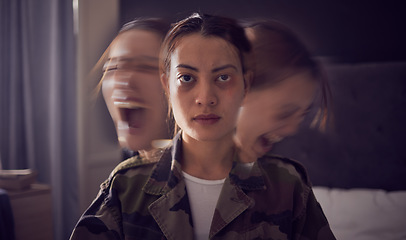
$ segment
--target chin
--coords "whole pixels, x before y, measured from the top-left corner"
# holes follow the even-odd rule
[[[210,134],[205,133],[207,134],[195,134],[196,138],[194,139],[201,141],[218,141],[224,139],[224,137],[225,135],[218,134],[218,132],[212,134],[208,133]]]
[[[257,157],[255,158],[259,158],[263,156],[268,152],[266,151],[264,151],[262,146],[256,145],[258,146],[254,146],[253,149],[254,155]]]
[[[147,139],[142,139],[142,141],[135,142],[134,144],[130,144],[130,148],[134,151],[145,150],[150,150],[152,148],[151,143],[151,141],[144,141]]]
[[[150,148],[150,144],[148,144],[145,140],[145,138],[140,138],[138,135],[136,139],[127,136],[126,138],[124,137],[121,141],[119,137],[119,140],[120,146],[123,147],[127,148],[133,151],[137,151],[146,149]]]

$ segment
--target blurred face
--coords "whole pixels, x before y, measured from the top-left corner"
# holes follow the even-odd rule
[[[242,100],[245,94],[245,86],[240,59],[236,49],[223,39],[215,37],[204,37],[197,33],[183,37],[178,43],[177,47],[171,55],[171,65],[168,73],[163,78],[163,83],[167,87],[169,94],[175,119],[177,123],[183,131],[183,139],[187,141],[188,137],[201,141],[217,141],[228,137],[232,138],[234,131],[237,117]]]
[[[142,150],[147,150],[151,148],[151,141],[157,139],[168,138],[168,128],[166,123],[167,109],[167,104],[164,96],[164,92],[159,79],[158,57],[161,40],[158,35],[152,32],[143,30],[130,30],[118,36],[112,45],[109,54],[109,58],[104,67],[105,74],[102,86],[102,90],[108,109],[116,127],[118,138],[121,146],[135,151]]]
[[[243,156],[251,160],[255,160],[262,156],[272,148],[272,144],[281,140],[287,136],[293,135],[297,130],[306,113],[308,112],[313,101],[317,86],[315,82],[308,73],[300,73],[283,80],[274,86],[248,92],[243,104],[238,120],[235,138],[237,146],[241,149]]]

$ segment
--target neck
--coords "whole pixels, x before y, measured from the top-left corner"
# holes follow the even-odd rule
[[[191,175],[199,178],[211,180],[223,179],[227,177],[231,169],[234,155],[234,144],[231,136],[218,141],[201,141],[194,139],[183,132],[182,137],[183,156],[182,165],[182,170]]]

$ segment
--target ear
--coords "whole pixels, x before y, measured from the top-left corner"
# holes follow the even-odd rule
[[[164,90],[167,95],[169,92],[169,87],[168,78],[166,74],[164,73],[162,73],[160,77],[161,83]]]

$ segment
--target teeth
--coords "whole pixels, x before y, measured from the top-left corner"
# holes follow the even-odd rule
[[[114,105],[120,108],[135,109],[147,108],[146,105],[138,102],[126,102],[116,101],[115,100]]]
[[[129,128],[128,122],[122,121],[118,121],[117,124],[117,128],[120,130],[124,130]]]
[[[271,135],[265,138],[270,142],[275,143],[279,142],[284,138],[277,135],[271,134],[273,135]]]

